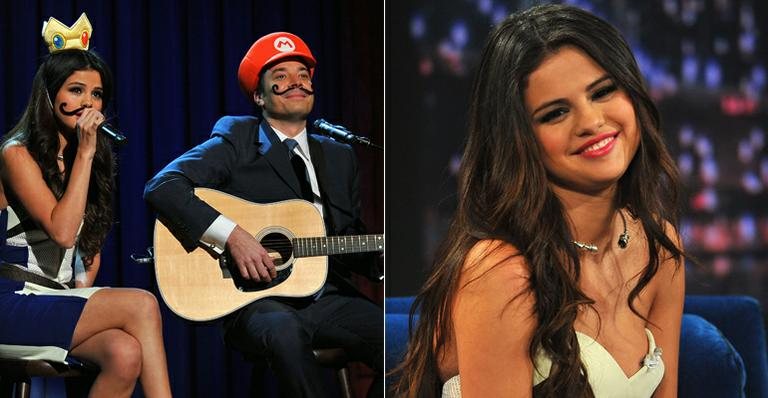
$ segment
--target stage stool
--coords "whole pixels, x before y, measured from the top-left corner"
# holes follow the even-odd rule
[[[79,363],[70,365],[66,364],[50,362],[43,360],[32,360],[6,359],[0,358],[0,396],[4,397],[25,398],[29,398],[31,391],[31,378],[36,377],[94,377],[98,372],[98,368],[92,365],[81,364]]]
[[[342,398],[353,398],[352,390],[348,366],[348,362],[349,362],[346,351],[342,348],[317,348],[312,350],[316,361],[323,367],[335,369],[337,373],[338,380],[342,393]]]
[[[343,348],[331,347],[325,348],[313,348],[313,354],[315,359],[320,366],[326,368],[335,370],[341,392],[343,398],[353,398],[350,375],[348,365],[349,359],[347,353]],[[246,355],[246,359],[253,364],[251,392],[253,396],[261,396],[264,387],[261,382],[267,367],[266,362],[260,358]]]

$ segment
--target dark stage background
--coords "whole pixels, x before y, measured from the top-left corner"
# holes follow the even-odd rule
[[[687,264],[687,293],[692,294],[750,294],[768,306],[768,174],[766,82],[768,3],[756,0],[659,0],[636,2],[617,0],[565,1],[592,11],[617,26],[629,41],[661,113],[666,140],[682,172],[687,203],[680,227],[687,250],[701,261],[701,267]],[[414,295],[423,282],[455,207],[456,175],[465,138],[470,87],[484,42],[493,25],[511,13],[541,2],[527,0],[386,1],[387,133],[389,152],[387,162],[387,217],[388,251],[386,295]]]
[[[0,128],[5,133],[16,123],[28,99],[33,76],[42,56],[47,52],[40,35],[43,20],[52,15],[69,26],[85,10],[93,26],[92,48],[108,62],[115,76],[116,96],[108,115],[115,116],[113,123],[129,137],[129,144],[117,150],[119,165],[116,222],[105,249],[97,285],[141,287],[157,293],[152,266],[134,264],[129,256],[151,247],[154,217],[141,198],[144,183],[172,159],[208,137],[215,120],[224,115],[254,114],[254,105],[241,94],[235,77],[240,60],[255,39],[268,32],[286,30],[297,34],[307,42],[318,61],[314,79],[316,94],[315,108],[310,121],[320,117],[371,138],[373,142],[383,144],[383,5],[381,1],[326,0],[308,1],[181,1],[163,0],[141,1],[60,1],[5,1],[0,7]],[[173,315],[163,304],[164,334],[174,395],[180,397],[246,397],[250,379],[250,367],[238,353],[225,349],[218,324],[193,324]],[[371,233],[383,233],[383,154],[357,147],[365,221]],[[352,368],[358,394],[362,396],[372,374],[361,365]],[[58,381],[35,384],[35,395],[60,396]],[[365,291],[377,302],[382,302],[383,287],[360,280]],[[330,371],[329,384],[334,380]]]

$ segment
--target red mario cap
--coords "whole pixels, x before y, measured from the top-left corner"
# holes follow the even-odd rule
[[[302,59],[307,65],[312,76],[316,62],[309,48],[303,40],[297,36],[293,34],[285,32],[274,32],[260,38],[253,44],[245,55],[240,64],[238,71],[238,80],[243,91],[250,97],[259,85],[259,76],[262,69],[282,59],[289,57],[297,57]]]

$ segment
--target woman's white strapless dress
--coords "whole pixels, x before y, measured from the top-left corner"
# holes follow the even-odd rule
[[[645,329],[648,340],[648,352],[643,362],[643,366],[634,374],[628,378],[613,357],[602,345],[586,334],[576,332],[580,348],[580,355],[587,371],[589,383],[596,398],[610,398],[614,397],[631,398],[650,398],[664,377],[664,364],[661,357],[662,349],[656,346],[654,337],[650,330]],[[551,366],[551,360],[542,352],[535,359],[535,368],[533,374],[533,386],[539,384],[548,377]],[[445,382],[442,391],[442,398],[461,398],[460,375],[456,375]]]

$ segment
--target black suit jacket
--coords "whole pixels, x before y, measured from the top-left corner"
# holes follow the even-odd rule
[[[191,251],[198,247],[201,236],[220,213],[194,195],[194,187],[203,187],[216,189],[255,203],[270,203],[290,199],[301,199],[300,186],[290,163],[287,149],[267,123],[251,116],[225,116],[216,123],[210,138],[173,161],[146,184],[144,198],[158,214],[159,218],[179,240],[186,250]],[[356,158],[351,147],[322,136],[308,135],[310,154],[316,173],[323,201],[327,235],[344,235],[365,233],[360,214]],[[362,257],[352,256],[355,261],[339,256],[331,259],[331,273],[347,279],[353,263],[361,261]],[[361,269],[364,274],[372,268],[366,263]]]

